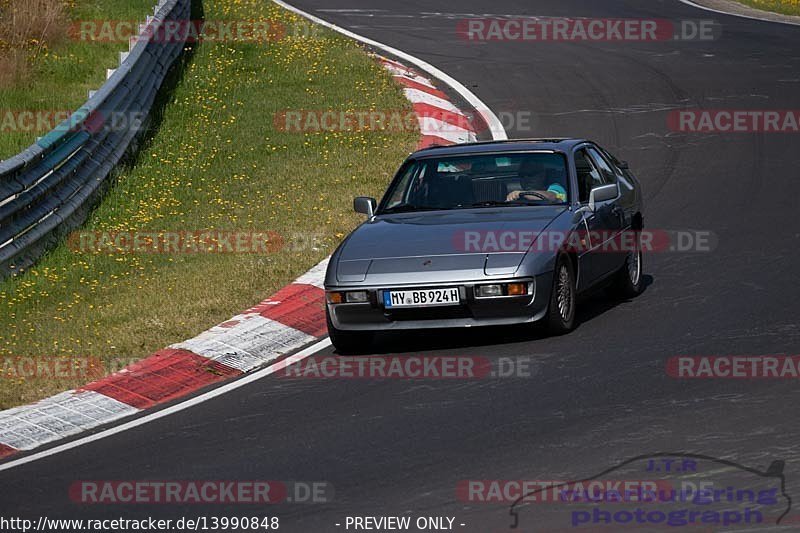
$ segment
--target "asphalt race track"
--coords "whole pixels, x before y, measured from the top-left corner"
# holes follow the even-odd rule
[[[581,303],[577,331],[554,339],[528,328],[381,336],[375,353],[531,357],[536,372],[530,378],[458,380],[322,380],[267,377],[195,407],[129,431],[0,473],[2,515],[72,518],[90,517],[279,516],[282,531],[344,531],[346,516],[455,516],[455,530],[479,532],[509,530],[508,505],[471,504],[456,498],[459,480],[583,479],[628,458],[660,452],[688,451],[764,469],[774,460],[785,461],[786,492],[800,496],[800,418],[795,413],[800,387],[796,380],[677,380],[665,374],[666,359],[678,355],[755,355],[800,353],[800,133],[685,133],[669,131],[669,111],[687,108],[730,109],[800,109],[800,28],[701,11],[673,0],[565,0],[425,1],[293,0],[293,5],[360,34],[408,52],[436,66],[465,84],[498,115],[531,117],[530,123],[506,124],[509,137],[576,136],[592,138],[626,161],[644,184],[647,228],[714,232],[717,244],[712,251],[646,255],[647,290],[634,301],[610,303],[600,295]],[[78,505],[70,500],[67,489],[75,480],[127,480],[131,479],[324,480],[335,486],[335,497],[328,503],[264,506],[134,505]],[[714,19],[723,33],[712,41],[616,42],[467,42],[456,35],[456,24],[463,18],[506,15],[687,20]],[[523,510],[519,527],[536,531],[540,523],[526,520]]]

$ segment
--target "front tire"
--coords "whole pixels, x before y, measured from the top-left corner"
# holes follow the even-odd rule
[[[354,354],[361,353],[370,347],[374,337],[374,332],[365,331],[345,331],[335,328],[332,323],[329,310],[326,307],[326,320],[329,337],[332,344],[340,355]]]
[[[548,332],[553,335],[561,335],[572,331],[575,325],[576,291],[575,275],[572,262],[568,256],[561,254],[557,259],[554,274],[553,286],[551,292],[548,310],[545,320],[545,325]]]

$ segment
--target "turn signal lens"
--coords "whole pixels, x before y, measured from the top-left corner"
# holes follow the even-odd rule
[[[330,303],[335,304],[342,303],[343,299],[343,294],[339,292],[328,292],[327,295],[327,301]]]
[[[516,296],[523,295],[527,294],[527,289],[526,284],[522,283],[513,283],[507,285],[507,294],[510,296]]]

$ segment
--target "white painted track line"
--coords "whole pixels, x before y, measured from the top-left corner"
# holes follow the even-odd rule
[[[698,4],[690,0],[677,0],[682,3],[689,6],[706,11],[726,15],[738,17],[752,20],[790,25],[796,26],[800,26],[800,23],[797,22],[766,18],[743,14],[720,10]]]

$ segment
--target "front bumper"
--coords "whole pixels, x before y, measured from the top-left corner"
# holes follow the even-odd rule
[[[469,327],[529,323],[541,319],[546,313],[552,285],[552,271],[532,278],[495,279],[456,283],[437,283],[417,285],[393,284],[389,286],[326,286],[326,291],[368,291],[369,303],[326,303],[331,322],[336,329],[348,331],[379,331]],[[391,289],[401,290],[439,288],[459,287],[461,304],[457,306],[420,308],[386,309],[383,304],[383,291]],[[503,296],[491,298],[475,298],[474,285],[528,282],[532,294],[521,296]]]

